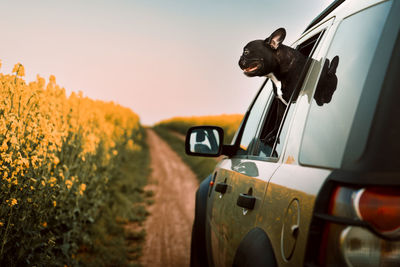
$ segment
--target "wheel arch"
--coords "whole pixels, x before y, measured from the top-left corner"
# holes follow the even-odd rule
[[[234,258],[233,265],[234,267],[267,266],[271,267],[273,266],[277,266],[276,260],[271,242],[268,236],[263,229],[257,227],[248,232],[239,245]]]
[[[206,216],[208,193],[211,179],[213,178],[211,174],[201,182],[195,196],[195,214],[192,231],[191,248],[190,265],[191,267],[204,266],[208,266],[208,262],[206,238]]]

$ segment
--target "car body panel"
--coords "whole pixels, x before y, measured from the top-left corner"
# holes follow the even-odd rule
[[[269,183],[263,206],[264,212],[259,213],[257,217],[257,226],[263,229],[268,235],[272,243],[277,262],[279,266],[298,266],[298,262],[303,262],[304,253],[305,249],[314,206],[315,198],[326,178],[332,172],[329,170],[310,168],[288,164],[283,164],[275,173]],[[298,233],[292,233],[294,226],[299,228],[293,230]]]
[[[253,228],[256,223],[256,216],[262,207],[262,204],[268,181],[279,165],[276,163],[248,160],[249,159],[232,158],[234,159],[225,159],[219,167],[215,181],[215,184],[223,182],[229,185],[226,193],[222,194],[213,190],[210,197],[213,202],[210,224],[211,228],[211,245],[213,253],[213,260],[216,266],[231,266],[237,249],[241,241],[249,231]],[[246,210],[236,204],[240,193],[248,194],[251,187],[252,195],[256,198],[255,205],[253,210]]]

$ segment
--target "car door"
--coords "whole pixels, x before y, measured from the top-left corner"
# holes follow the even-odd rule
[[[240,242],[249,230],[254,226],[257,213],[261,206],[268,180],[277,167],[275,162],[262,162],[264,167],[260,169],[260,162],[252,160],[252,154],[253,150],[257,143],[257,137],[259,134],[261,124],[274,99],[273,91],[271,82],[266,80],[260,90],[256,98],[246,116],[238,140],[240,144],[239,148],[235,155],[222,161],[219,166],[214,177],[214,185],[210,195],[209,203],[212,203],[210,223],[211,227],[211,247],[215,266],[231,266],[235,253]],[[269,168],[264,166],[269,164]]]

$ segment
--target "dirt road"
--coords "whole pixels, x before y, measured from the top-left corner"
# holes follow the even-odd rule
[[[147,267],[189,266],[191,231],[194,215],[194,198],[198,183],[196,178],[192,171],[186,166],[175,152],[161,139],[150,128],[147,132],[150,149],[152,173],[148,185],[146,189],[154,191],[154,204],[148,208],[151,215],[147,218],[144,226],[147,233],[146,240],[143,250],[142,264]]]

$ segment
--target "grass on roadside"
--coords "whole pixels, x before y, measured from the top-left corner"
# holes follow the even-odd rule
[[[140,226],[147,216],[146,206],[152,196],[152,192],[144,190],[150,170],[150,159],[149,148],[143,136],[138,144],[141,148],[140,153],[129,151],[116,157],[115,167],[112,171],[113,178],[108,188],[108,203],[103,207],[98,219],[95,223],[90,226],[87,230],[94,241],[84,244],[78,253],[77,257],[80,264],[84,266],[140,266],[138,261],[142,251],[142,245],[145,239],[146,233]],[[125,227],[130,224],[137,224],[137,227]],[[140,128],[141,134],[145,136],[145,130]]]

